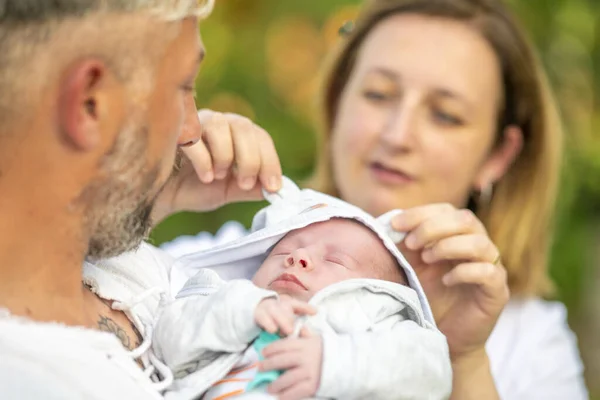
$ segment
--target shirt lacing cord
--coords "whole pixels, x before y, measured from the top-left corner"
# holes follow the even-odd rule
[[[153,326],[142,322],[135,312],[131,312],[133,308],[148,298],[157,294],[160,295],[160,304],[164,303],[165,293],[164,289],[157,287],[153,287],[141,293],[130,300],[125,302],[114,301],[111,309],[124,312],[130,311],[129,314],[136,326],[144,326],[143,342],[137,348],[127,353],[133,360],[140,359],[145,367],[144,373],[147,377],[153,380],[152,388],[158,392],[162,392],[168,388],[173,383],[174,377],[172,372],[169,367],[157,358],[151,348],[153,331]],[[159,378],[156,378],[157,374]]]

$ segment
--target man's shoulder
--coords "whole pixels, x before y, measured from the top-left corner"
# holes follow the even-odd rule
[[[127,252],[112,258],[99,260],[92,262],[86,262],[84,265],[84,278],[90,278],[101,279],[100,285],[112,282],[113,284],[122,286],[129,290],[136,288],[149,289],[155,287],[159,287],[168,291],[169,287],[169,277],[171,269],[174,263],[174,259],[167,253],[145,242],[135,250]]]
[[[131,376],[143,374],[115,337],[105,333],[74,327],[67,327],[59,324],[41,323],[4,315],[0,317],[0,391],[2,398],[29,399],[39,398],[50,399],[78,399],[82,398],[105,399],[118,398],[119,393],[138,396],[145,393],[144,387]],[[111,360],[115,357],[124,360],[118,366]]]
[[[126,309],[135,307],[135,312],[145,324],[153,321],[162,297],[171,298],[170,281],[170,274],[174,259],[163,251],[147,243],[143,243],[139,248],[116,257],[92,262],[86,262],[83,267],[83,281],[101,298],[121,303]],[[143,326],[135,326],[143,331]],[[137,307],[143,302],[144,307]]]

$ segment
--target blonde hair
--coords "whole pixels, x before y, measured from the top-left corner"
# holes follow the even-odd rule
[[[204,18],[210,14],[214,6],[214,0],[63,0],[59,1],[37,0],[0,0],[0,21],[2,25],[10,24],[14,26],[19,24],[34,23],[43,23],[53,20],[60,20],[70,18],[78,18],[95,13],[121,13],[144,12],[165,20],[176,20],[193,16]]]
[[[502,67],[504,96],[504,109],[499,111],[498,126],[498,144],[501,140],[504,128],[511,125],[519,126],[525,136],[522,152],[504,177],[497,183],[490,204],[479,207],[469,204],[485,225],[491,238],[499,249],[508,274],[509,285],[513,295],[522,296],[536,295],[543,296],[551,294],[552,286],[547,270],[549,248],[552,237],[552,226],[558,187],[563,136],[559,114],[543,69],[528,39],[504,4],[498,0],[370,0],[365,4],[353,28],[339,45],[330,59],[323,78],[319,101],[322,125],[318,160],[314,176],[306,183],[310,187],[338,196],[331,169],[329,141],[341,94],[350,76],[361,44],[373,28],[381,21],[392,15],[408,13],[459,20],[469,24],[483,36],[495,50]]]

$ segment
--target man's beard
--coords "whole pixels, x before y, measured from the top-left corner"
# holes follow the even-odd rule
[[[158,192],[157,183],[160,173],[160,160],[153,166],[148,166],[146,156],[148,137],[147,127],[131,123],[120,134],[113,147],[105,156],[100,167],[103,176],[90,184],[84,191],[81,198],[87,205],[86,225],[89,233],[89,246],[86,259],[93,260],[112,257],[137,248],[150,232],[152,225],[151,214]]]

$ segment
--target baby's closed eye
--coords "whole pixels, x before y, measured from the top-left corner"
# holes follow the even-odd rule
[[[339,258],[334,256],[329,256],[329,255],[324,258],[326,262],[329,262],[343,266],[345,266],[344,262]]]

